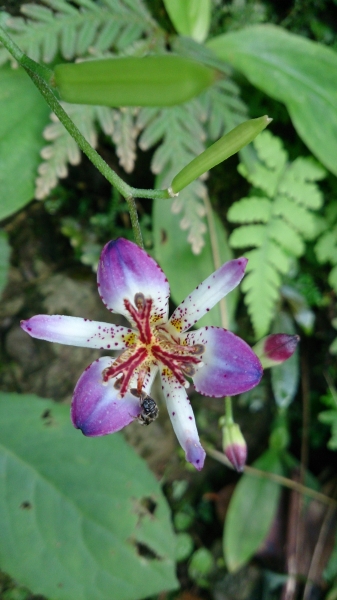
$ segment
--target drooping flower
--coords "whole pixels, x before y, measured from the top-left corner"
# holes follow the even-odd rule
[[[188,332],[207,311],[239,284],[244,275],[247,259],[241,258],[227,262],[200,284],[176,309],[169,320],[168,313],[169,284],[163,272],[153,258],[135,244],[122,238],[108,243],[102,251],[97,274],[99,294],[105,306],[112,312],[124,315],[131,324],[130,328],[74,317],[55,315],[37,315],[21,323],[21,327],[33,337],[63,344],[123,352],[116,358],[105,356],[96,360],[84,371],[75,388],[72,401],[71,414],[73,424],[87,436],[100,436],[118,431],[137,418],[144,421],[145,399],[149,395],[155,375],[160,372],[162,387],[172,425],[188,460],[199,470],[203,467],[205,453],[200,443],[191,404],[187,396],[188,379],[192,379],[196,390],[205,396],[218,397],[240,394],[256,386],[262,377],[262,367],[260,361],[248,345],[233,333],[219,327],[205,327]]]

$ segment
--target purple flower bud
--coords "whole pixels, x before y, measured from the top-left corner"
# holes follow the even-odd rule
[[[254,352],[259,358],[264,369],[279,365],[290,358],[295,351],[298,343],[300,339],[298,335],[291,335],[283,333],[278,334],[272,334],[260,340],[253,348]]]
[[[241,432],[239,425],[233,422],[229,424],[225,423],[223,430],[223,450],[226,457],[236,471],[241,472],[243,471],[247,457],[247,446],[244,438]]]

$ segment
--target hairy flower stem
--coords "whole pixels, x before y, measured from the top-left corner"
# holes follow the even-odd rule
[[[134,200],[135,197],[142,198],[165,199],[171,198],[167,190],[147,190],[135,188],[129,185],[125,182],[113,171],[84,137],[64,110],[60,103],[47,83],[51,81],[52,77],[52,72],[47,68],[40,65],[25,55],[4,30],[1,26],[0,29],[0,41],[6,48],[14,58],[25,70],[46,101],[48,105],[80,148],[94,165],[101,173],[120,193],[126,199],[129,209],[131,222],[136,243],[143,248],[143,242],[136,208]]]

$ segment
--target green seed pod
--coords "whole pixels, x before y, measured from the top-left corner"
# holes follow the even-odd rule
[[[249,120],[236,127],[217,141],[183,168],[174,178],[170,187],[171,194],[176,194],[207,171],[234,154],[254,139],[272,120],[266,115],[259,118]]]
[[[54,82],[60,94],[62,100],[72,103],[102,105],[115,107],[122,106],[169,106],[182,103],[199,94],[216,80],[216,71],[194,61],[173,55],[155,55],[141,58],[137,57],[126,57],[88,61],[72,64],[61,64],[56,66],[54,72]]]

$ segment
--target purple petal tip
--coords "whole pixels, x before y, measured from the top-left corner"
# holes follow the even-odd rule
[[[192,440],[187,440],[185,445],[186,459],[189,462],[199,471],[203,468],[206,454],[200,443]]]
[[[225,455],[234,468],[238,472],[242,472],[246,463],[247,457],[247,446],[244,444],[237,444],[235,443],[228,446],[225,451]]]

